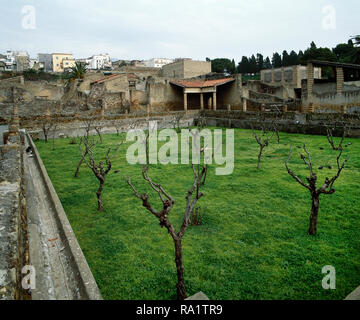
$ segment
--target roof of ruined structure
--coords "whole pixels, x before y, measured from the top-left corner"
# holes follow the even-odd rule
[[[207,80],[174,80],[170,81],[170,83],[186,88],[202,88],[218,86],[231,82],[236,80],[233,78],[223,78],[225,79]]]
[[[326,61],[314,60],[307,61],[315,66],[330,66],[342,68],[353,69],[360,69],[360,65],[359,64],[355,64],[343,63]]]
[[[123,76],[123,74],[114,74],[107,76],[101,79],[91,82],[91,85],[95,84],[99,84],[107,81],[112,80],[118,77]]]

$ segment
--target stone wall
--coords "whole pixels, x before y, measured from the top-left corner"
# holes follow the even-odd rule
[[[57,101],[61,100],[65,92],[63,84],[57,84],[49,83],[45,81],[25,81],[24,83],[2,82],[0,85],[0,102],[6,103],[7,102],[11,102],[13,98],[13,88],[15,88],[17,97],[20,101],[30,102],[36,99],[46,99],[52,101]]]
[[[182,89],[176,86],[170,84],[168,79],[164,78],[158,78],[156,79],[149,79],[147,85],[148,103],[153,111],[179,110],[183,110],[183,93]]]
[[[159,76],[160,76],[161,69],[157,68],[145,67],[125,66],[120,68],[120,71],[128,73],[135,73],[140,79],[145,80],[149,77],[152,76],[152,77]]]
[[[242,108],[242,98],[243,92],[242,79],[241,75],[237,75],[234,82],[231,82],[217,87],[217,108],[220,109],[227,109],[229,104],[232,110],[236,110]]]
[[[322,112],[329,113],[344,112],[345,109],[349,113],[360,113],[360,93],[359,82],[343,83],[342,93],[337,92],[337,87],[336,83],[315,83],[309,86],[312,90],[312,94],[308,96],[308,91],[309,85],[306,80],[302,82],[302,103],[304,111],[310,107],[313,108],[314,112]]]
[[[162,71],[162,76],[169,78],[181,78],[183,79],[197,77],[206,74],[211,73],[211,62],[205,61],[182,60],[163,66]]]
[[[136,127],[147,129],[149,120],[158,121],[160,127],[168,128],[169,127],[174,127],[175,118],[180,115],[181,117],[181,123],[187,126],[194,124],[195,119],[199,117],[199,111],[197,110],[185,112],[183,111],[178,111],[172,112],[168,111],[164,112],[151,112],[148,114],[145,112],[130,114],[116,114],[106,113],[103,119],[99,118],[94,118],[94,123],[101,127],[104,134],[111,133],[117,133],[117,129],[123,132],[127,131],[130,125],[136,123]],[[52,139],[54,133],[56,138],[63,137],[74,137],[83,136],[85,132],[85,125],[84,121],[86,118],[79,117],[75,119],[74,115],[67,115],[62,117],[58,116],[56,123],[57,123],[56,132],[51,131],[49,137]],[[21,122],[21,127],[25,129],[35,139],[44,139],[44,137],[41,126],[41,122],[33,121]],[[92,129],[91,134],[96,135],[96,131]]]
[[[328,114],[320,113],[319,114],[313,113],[306,114],[294,112],[269,112],[261,113],[263,112],[220,111],[206,110],[205,115],[207,125],[212,126],[230,127],[234,128],[251,129],[252,126],[259,127],[262,122],[267,122],[269,123],[276,122],[280,131],[284,132],[305,134],[326,135],[326,125],[340,124],[345,122],[349,128],[349,137],[360,138],[360,116],[355,114],[340,114],[342,113],[333,114],[330,118]],[[340,129],[334,133],[334,136],[342,136],[342,130]]]
[[[25,295],[21,287],[21,268],[28,262],[28,256],[26,259],[26,217],[25,200],[23,188],[22,145],[22,140],[19,134],[17,134],[8,138],[8,143],[4,146],[0,146],[0,300],[11,300],[24,299]]]

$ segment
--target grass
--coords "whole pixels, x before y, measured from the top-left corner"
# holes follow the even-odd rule
[[[281,133],[281,144],[272,143],[264,152],[261,170],[256,169],[258,146],[250,131],[235,129],[235,169],[231,176],[215,176],[215,166],[210,167],[206,185],[203,189],[205,195],[198,203],[202,211],[203,225],[195,227],[189,227],[183,240],[185,279],[188,296],[201,290],[212,299],[343,299],[360,284],[360,221],[359,217],[360,153],[360,140],[346,139],[345,143],[353,142],[343,153],[352,157],[335,185],[336,194],[321,196],[318,229],[318,234],[313,237],[307,235],[311,200],[309,192],[287,174],[284,164],[288,154],[290,141],[293,145],[293,155],[290,165],[294,172],[304,178],[308,171],[298,155],[301,144],[306,143],[321,185],[326,175],[331,176],[336,172],[336,152],[331,150],[326,137]],[[79,157],[78,145],[70,145],[70,139],[60,139],[55,142],[56,151],[51,151],[51,143],[36,142],[37,147],[104,298],[109,299],[176,299],[176,272],[172,239],[165,229],[160,228],[158,220],[142,207],[140,200],[135,197],[123,178],[129,176],[140,192],[148,191],[152,205],[159,208],[161,202],[141,177],[141,167],[128,165],[125,158],[127,145],[123,145],[114,159],[112,172],[108,175],[103,195],[104,212],[98,213],[95,193],[98,186],[97,180],[87,167],[83,166],[77,179],[73,177]],[[186,192],[193,180],[191,167],[184,165],[154,165],[149,172],[153,180],[160,183],[175,199],[175,205],[170,215],[171,220],[178,230],[183,218]],[[327,291],[322,288],[322,268],[327,265],[336,267],[337,289]],[[97,147],[97,157],[104,156],[108,146],[115,145],[125,136],[105,135],[104,144]],[[332,165],[333,169],[316,170],[319,166]]]

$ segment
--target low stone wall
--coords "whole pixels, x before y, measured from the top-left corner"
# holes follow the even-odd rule
[[[32,149],[37,168],[39,170],[41,179],[37,182],[43,184],[45,188],[44,198],[48,201],[51,209],[50,213],[56,224],[56,229],[60,230],[58,234],[62,241],[64,248],[60,250],[66,257],[67,262],[65,267],[71,275],[67,280],[68,282],[66,286],[72,293],[73,299],[98,300],[102,300],[101,294],[74,233],[74,232],[68,220],[65,212],[44,166],[40,156],[29,134],[26,135],[27,141]]]
[[[123,114],[113,115],[109,114],[102,119],[100,118],[94,119],[94,123],[103,129],[100,131],[104,134],[114,134],[118,132],[124,132],[128,131],[130,127],[135,125],[137,129],[148,129],[149,121],[158,121],[158,129],[167,128],[174,128],[176,125],[175,119],[177,116],[181,116],[180,123],[182,127],[193,126],[195,119],[199,116],[199,111],[181,111],[177,112],[170,112],[148,113],[129,114],[127,115]],[[80,117],[76,118],[73,115],[61,118],[59,117],[56,122],[57,126],[55,132],[50,130],[49,139],[52,139],[55,133],[55,138],[64,137],[73,137],[84,136],[86,124],[84,122],[85,118]],[[31,135],[33,139],[44,139],[44,137],[41,126],[41,121],[36,120],[34,121],[21,122],[21,127],[26,129]],[[89,133],[92,135],[97,135],[96,131],[94,129]]]
[[[305,114],[294,112],[281,113],[273,112],[269,112],[263,113],[259,112],[225,111],[205,111],[206,124],[210,126],[215,126],[236,128],[249,129],[259,127],[263,122],[268,123],[276,122],[280,131],[284,132],[295,133],[321,135],[326,135],[327,133],[325,125],[338,124],[345,122],[349,128],[349,137],[360,138],[360,117],[356,114],[332,114],[330,118],[328,114]],[[338,136],[342,135],[342,130],[340,129],[334,133],[334,136]]]
[[[326,135],[326,129],[325,124],[340,124],[344,121],[350,128],[350,137],[360,137],[360,115],[355,113],[351,114],[334,113],[330,114],[324,113],[300,113],[295,111],[285,112],[262,112],[255,110],[245,112],[238,110],[229,111],[223,110],[205,110],[202,115],[207,119],[207,124],[211,126],[221,126],[247,129],[251,129],[251,125],[257,126],[262,122],[275,122],[278,124],[280,131],[294,133]],[[187,112],[183,111],[146,112],[142,111],[137,113],[121,114],[111,113],[109,110],[102,118],[99,113],[91,112],[56,114],[51,115],[52,121],[57,125],[56,130],[55,137],[75,137],[83,135],[85,126],[84,121],[87,118],[93,118],[97,125],[103,128],[102,133],[112,133],[127,131],[130,125],[136,123],[137,128],[147,129],[149,119],[158,121],[159,128],[164,127],[174,127],[176,117],[180,116],[182,126],[193,125],[196,119],[200,117],[201,110],[188,110]],[[42,126],[45,116],[37,116],[33,117],[20,117],[20,126],[30,132],[34,139],[43,139]],[[50,131],[49,138],[53,138],[53,133]],[[339,129],[338,135],[342,134]]]
[[[25,295],[21,288],[21,268],[26,262],[25,252],[26,248],[26,219],[25,200],[23,191],[22,174],[22,143],[19,134],[9,137],[6,145],[0,147],[0,300],[14,300],[23,299]]]
[[[360,287],[358,287],[355,291],[348,295],[345,300],[349,300],[356,301],[360,300]]]

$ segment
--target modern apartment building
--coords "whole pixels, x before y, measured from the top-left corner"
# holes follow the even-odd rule
[[[71,68],[71,67],[75,66],[75,60],[72,55],[73,54],[63,53],[53,53],[52,56],[52,62],[53,72],[63,72],[67,69]]]
[[[51,72],[53,71],[52,60],[52,54],[48,54],[40,53],[38,55],[38,61],[39,63],[44,65],[44,71],[47,72]]]

